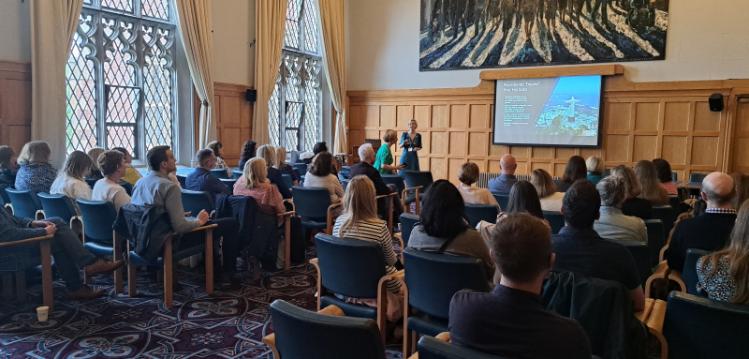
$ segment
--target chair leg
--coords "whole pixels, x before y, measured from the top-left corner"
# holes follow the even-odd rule
[[[172,242],[171,238],[167,238],[164,244],[163,251],[163,269],[164,281],[163,279],[164,303],[166,308],[171,310],[173,303],[173,269],[172,246]]]
[[[26,298],[26,272],[22,270],[17,272],[16,270],[15,275],[16,297],[19,302],[24,302]]]
[[[42,270],[42,288],[43,302],[45,306],[49,307],[49,311],[51,312],[53,308],[53,287],[51,255],[51,249],[49,241],[42,241],[40,244],[40,250]]]
[[[128,280],[128,297],[135,297],[137,294],[137,268],[132,262],[129,258],[127,262]],[[128,257],[130,253],[130,245],[128,242],[126,245],[126,252]]]
[[[122,241],[120,237],[114,231],[113,236],[113,260],[117,261],[123,259],[122,252]],[[120,268],[115,270],[113,274],[113,278],[114,284],[115,294],[123,293],[123,282],[122,269]]]
[[[207,229],[205,236],[205,285],[207,294],[212,294],[214,290],[214,268],[213,239],[213,233],[212,229]]]
[[[287,217],[284,222],[284,270],[288,270],[290,267],[290,262],[291,240],[291,235],[290,218]]]

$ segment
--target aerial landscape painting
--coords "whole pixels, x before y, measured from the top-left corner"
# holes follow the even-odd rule
[[[420,55],[420,70],[424,71],[588,63],[658,60],[665,59],[666,39],[668,24],[668,0],[421,0]]]

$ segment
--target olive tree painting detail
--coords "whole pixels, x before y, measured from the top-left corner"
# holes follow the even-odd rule
[[[668,0],[421,0],[420,55],[420,67],[421,71],[590,63],[629,61],[662,60],[665,56],[666,40],[668,24]]]

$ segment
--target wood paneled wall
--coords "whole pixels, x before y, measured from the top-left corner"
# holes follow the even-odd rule
[[[253,105],[245,100],[245,91],[249,88],[244,85],[240,85],[221,83],[215,83],[214,88],[215,92],[214,96],[215,100],[217,123],[217,135],[223,145],[222,154],[228,166],[234,167],[238,162],[243,143],[251,137],[252,122],[253,114]]]
[[[494,94],[494,82],[485,81],[475,88],[423,90],[349,91],[349,143],[353,146],[363,143],[365,139],[380,138],[389,127],[403,132],[412,117],[418,122],[424,147],[419,154],[422,170],[431,170],[435,177],[457,181],[457,172],[462,163],[469,160],[477,163],[481,171],[498,172],[500,155],[511,152],[519,160],[518,173],[527,173],[536,168],[544,168],[554,175],[560,176],[569,157],[573,155],[589,156],[593,155],[602,156],[608,168],[621,164],[633,165],[637,160],[664,157],[683,180],[692,172],[727,171],[733,168],[749,170],[749,104],[739,99],[745,94],[749,94],[749,80],[656,83],[628,83],[621,75],[606,78],[604,89],[602,144],[600,149],[504,146],[491,144]],[[707,100],[709,95],[716,92],[724,94],[727,108],[722,112],[710,112]]]
[[[31,131],[30,127],[32,114],[31,99],[31,73],[30,64],[0,61],[0,144],[5,144],[9,145],[18,153],[25,142],[30,140]]]

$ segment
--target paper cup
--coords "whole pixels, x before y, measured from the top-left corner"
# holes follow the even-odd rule
[[[39,322],[46,322],[48,319],[49,311],[49,307],[47,306],[40,306],[36,308],[37,316],[37,318]]]

